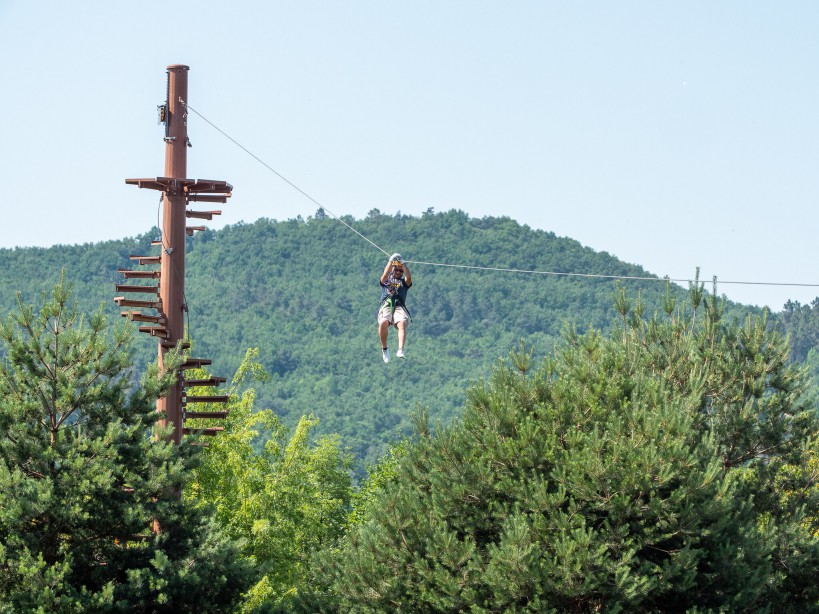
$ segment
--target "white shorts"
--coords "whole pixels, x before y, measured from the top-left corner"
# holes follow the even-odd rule
[[[395,307],[394,312],[392,312],[389,302],[385,302],[381,307],[378,312],[377,320],[379,327],[382,322],[387,322],[392,325],[396,325],[401,322],[405,322],[405,326],[407,326],[409,322],[409,315],[404,307],[399,305]]]

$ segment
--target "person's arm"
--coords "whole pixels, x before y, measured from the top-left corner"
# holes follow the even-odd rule
[[[382,274],[380,280],[381,284],[386,284],[390,273],[393,267],[392,260],[388,261]]]
[[[412,287],[412,276],[408,266],[406,262],[403,262],[403,265],[405,284],[407,288]]]
[[[384,284],[387,282],[388,278],[394,267],[393,263],[396,262],[403,264],[403,260],[399,253],[395,253],[390,256],[381,278],[381,283]]]

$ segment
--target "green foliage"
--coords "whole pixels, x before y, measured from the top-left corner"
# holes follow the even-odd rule
[[[819,609],[819,593],[808,579],[819,567],[814,521],[803,512],[812,502],[797,494],[805,484],[815,488],[815,409],[802,404],[805,374],[787,363],[787,343],[760,317],[736,325],[722,320],[724,306],[693,284],[690,315],[672,308],[648,320],[633,312],[641,303],[617,297],[623,324],[608,337],[594,331],[583,334],[567,329],[564,344],[537,367],[525,345],[497,366],[489,380],[472,385],[461,421],[447,428],[424,429],[388,468],[388,479],[381,480],[343,541],[323,553],[316,568],[316,591],[303,595],[299,606],[306,611],[579,611],[809,611]]]
[[[783,325],[790,334],[793,358],[798,361],[804,361],[811,350],[819,347],[819,296],[809,305],[802,305],[796,301],[789,301],[785,304],[780,317]]]
[[[53,290],[50,298],[44,297],[38,310],[20,301],[18,311],[0,323],[0,337],[5,345],[5,359],[0,367],[0,592],[0,612],[82,612],[125,611],[138,612],[223,611],[236,601],[245,585],[248,568],[236,558],[237,550],[212,524],[207,516],[183,506],[178,494],[191,460],[180,455],[175,447],[150,437],[156,419],[154,401],[170,381],[151,370],[137,388],[130,385],[129,329],[120,326],[109,339],[106,319],[100,312],[84,320],[70,301],[71,286],[63,280]],[[150,530],[156,522],[160,532]]]
[[[248,347],[260,347],[259,361],[271,377],[257,385],[258,404],[272,409],[291,430],[307,412],[321,419],[313,434],[338,434],[355,455],[357,477],[393,442],[412,432],[411,415],[418,405],[429,407],[431,420],[447,423],[456,417],[469,384],[488,374],[496,360],[522,336],[546,355],[559,340],[564,323],[570,321],[581,330],[610,328],[612,281],[603,279],[511,273],[411,264],[414,280],[408,302],[414,319],[409,328],[406,361],[382,364],[374,321],[385,255],[323,211],[311,218],[282,221],[264,220],[200,233],[189,240],[186,262],[186,296],[190,334],[197,342],[197,354],[212,359],[216,374],[235,373]],[[460,211],[426,212],[421,217],[386,215],[374,210],[363,220],[344,220],[387,252],[400,251],[408,260],[524,270],[646,276],[645,270],[551,233],[529,228],[505,217],[472,218]],[[125,282],[116,268],[135,268],[129,254],[155,255],[149,241],[160,233],[157,229],[136,238],[86,245],[0,251],[0,310],[14,308],[14,290],[20,290],[26,300],[35,300],[44,286],[58,280],[60,269],[69,262],[81,313],[91,313],[104,300],[107,316],[119,317],[119,310],[113,302],[114,284]],[[640,291],[646,314],[660,308],[665,295],[662,283],[629,281],[630,294]],[[136,345],[138,365],[156,360],[156,343],[143,337]],[[728,304],[728,317],[743,317],[750,309]],[[670,297],[680,302],[685,292],[673,285]]]
[[[313,416],[302,417],[289,440],[287,430],[270,410],[254,410],[255,392],[253,388],[241,389],[252,379],[262,381],[268,376],[257,362],[258,348],[248,351],[232,383],[228,418],[224,421],[225,431],[209,442],[185,496],[190,503],[214,508],[219,522],[231,535],[244,543],[243,555],[253,562],[258,579],[247,595],[240,611],[250,612],[263,605],[271,605],[293,595],[304,580],[309,555],[340,535],[349,509],[350,490],[349,457],[341,452],[336,438],[324,436],[312,445],[308,436],[318,422]],[[256,448],[263,434],[265,440],[262,450]]]

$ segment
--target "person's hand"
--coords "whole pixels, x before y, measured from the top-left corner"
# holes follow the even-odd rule
[[[403,260],[400,254],[399,253],[395,253],[390,256],[390,263],[396,263],[403,264]]]

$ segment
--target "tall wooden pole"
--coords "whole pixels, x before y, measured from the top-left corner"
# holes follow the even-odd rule
[[[186,198],[183,181],[187,176],[187,111],[185,105],[188,98],[188,65],[171,65],[167,67],[168,73],[167,127],[165,142],[165,177],[171,179],[170,189],[163,194],[163,226],[160,283],[160,297],[166,320],[167,338],[159,343],[159,367],[163,369],[165,352],[184,339],[184,326],[186,305],[184,299],[186,224]],[[173,388],[168,395],[157,400],[157,411],[165,416],[159,423],[173,426],[173,440],[177,445],[181,442],[183,430],[182,395],[182,376],[178,376]]]
[[[163,192],[163,226],[160,244],[161,252],[159,256],[130,255],[139,265],[160,266],[159,270],[142,270],[118,269],[127,279],[160,280],[158,285],[136,284],[117,284],[117,291],[125,294],[114,299],[119,306],[140,309],[124,311],[120,314],[133,321],[147,324],[138,327],[139,331],[159,338],[158,361],[160,369],[165,369],[166,353],[175,347],[184,350],[189,347],[185,340],[185,315],[188,308],[185,298],[185,263],[186,237],[206,228],[202,226],[186,226],[187,218],[211,220],[214,215],[220,215],[222,210],[198,211],[187,209],[190,203],[226,203],[232,192],[232,186],[224,181],[187,179],[187,149],[189,145],[187,131],[188,65],[169,65],[167,69],[167,100],[160,108],[160,122],[165,124],[165,177],[126,179],[127,184]],[[225,378],[213,376],[185,379],[185,371],[212,364],[210,359],[186,357],[176,373],[176,382],[167,395],[156,402],[160,425],[172,428],[171,441],[181,444],[184,434],[195,437],[216,435],[224,426],[212,426],[211,420],[224,419],[228,410],[195,410],[203,404],[226,403],[230,395],[196,394],[196,388],[212,388],[224,383]],[[148,300],[130,298],[135,294],[150,295]],[[185,389],[193,389],[193,395]]]

